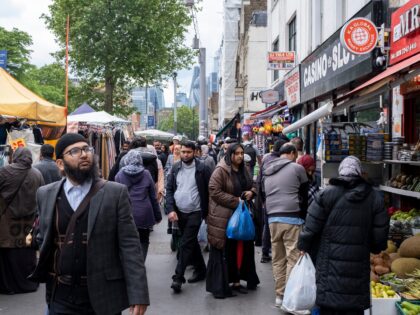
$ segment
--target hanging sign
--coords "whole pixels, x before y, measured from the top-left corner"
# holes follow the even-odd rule
[[[259,94],[263,103],[270,104],[278,102],[280,100],[279,97],[279,92],[275,90],[270,89],[270,90],[261,91]]]
[[[285,82],[284,87],[288,108],[292,108],[300,103],[300,69],[298,65],[296,68],[295,68],[285,75],[284,82]]]
[[[392,31],[391,39],[389,60],[389,64],[392,65],[409,57],[420,52],[420,0],[412,0],[394,12],[391,17],[391,33]]]
[[[370,20],[366,18],[358,17],[351,20],[343,26],[341,30],[340,39],[342,45],[350,52],[357,55],[361,55],[370,53],[377,45],[378,37],[378,32],[375,24]]]
[[[20,147],[26,147],[26,144],[25,139],[21,138],[19,138],[17,139],[11,140],[10,143],[9,143],[13,150],[14,151]]]
[[[285,52],[268,52],[268,70],[288,70],[292,69],[295,65],[296,54],[295,51],[289,51]]]

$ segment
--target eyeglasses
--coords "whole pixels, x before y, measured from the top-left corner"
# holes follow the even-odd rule
[[[90,153],[94,154],[94,148],[92,147],[86,146],[82,148],[80,148],[76,147],[63,154],[64,155],[68,154],[72,156],[73,157],[79,157],[82,155],[82,151],[85,152],[86,155]]]

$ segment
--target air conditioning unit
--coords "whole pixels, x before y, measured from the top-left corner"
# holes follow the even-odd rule
[[[189,7],[192,7],[194,4],[194,0],[185,0],[185,5]]]

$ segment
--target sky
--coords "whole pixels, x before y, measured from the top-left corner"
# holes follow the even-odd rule
[[[32,36],[33,41],[31,57],[31,63],[40,66],[51,63],[54,61],[50,54],[58,50],[58,46],[55,41],[53,34],[46,28],[44,21],[40,18],[43,13],[48,13],[48,6],[53,0],[1,0],[0,19],[0,25],[8,30],[15,28],[26,32]],[[206,62],[207,66],[207,75],[213,68],[213,58],[220,45],[222,37],[223,0],[201,0],[199,6],[203,9],[197,14],[198,24],[198,29],[201,47],[205,47],[207,50]],[[192,74],[192,70],[185,69],[178,72],[178,92],[185,92],[189,95]],[[165,90],[165,104],[170,107],[173,102],[173,81],[164,82]],[[194,28],[192,25],[186,35],[186,44],[191,47],[194,34]]]

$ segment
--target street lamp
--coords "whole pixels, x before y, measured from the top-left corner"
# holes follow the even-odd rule
[[[175,72],[173,72],[173,76],[174,90],[174,135],[177,135],[177,82],[176,77],[177,79],[177,73]]]

